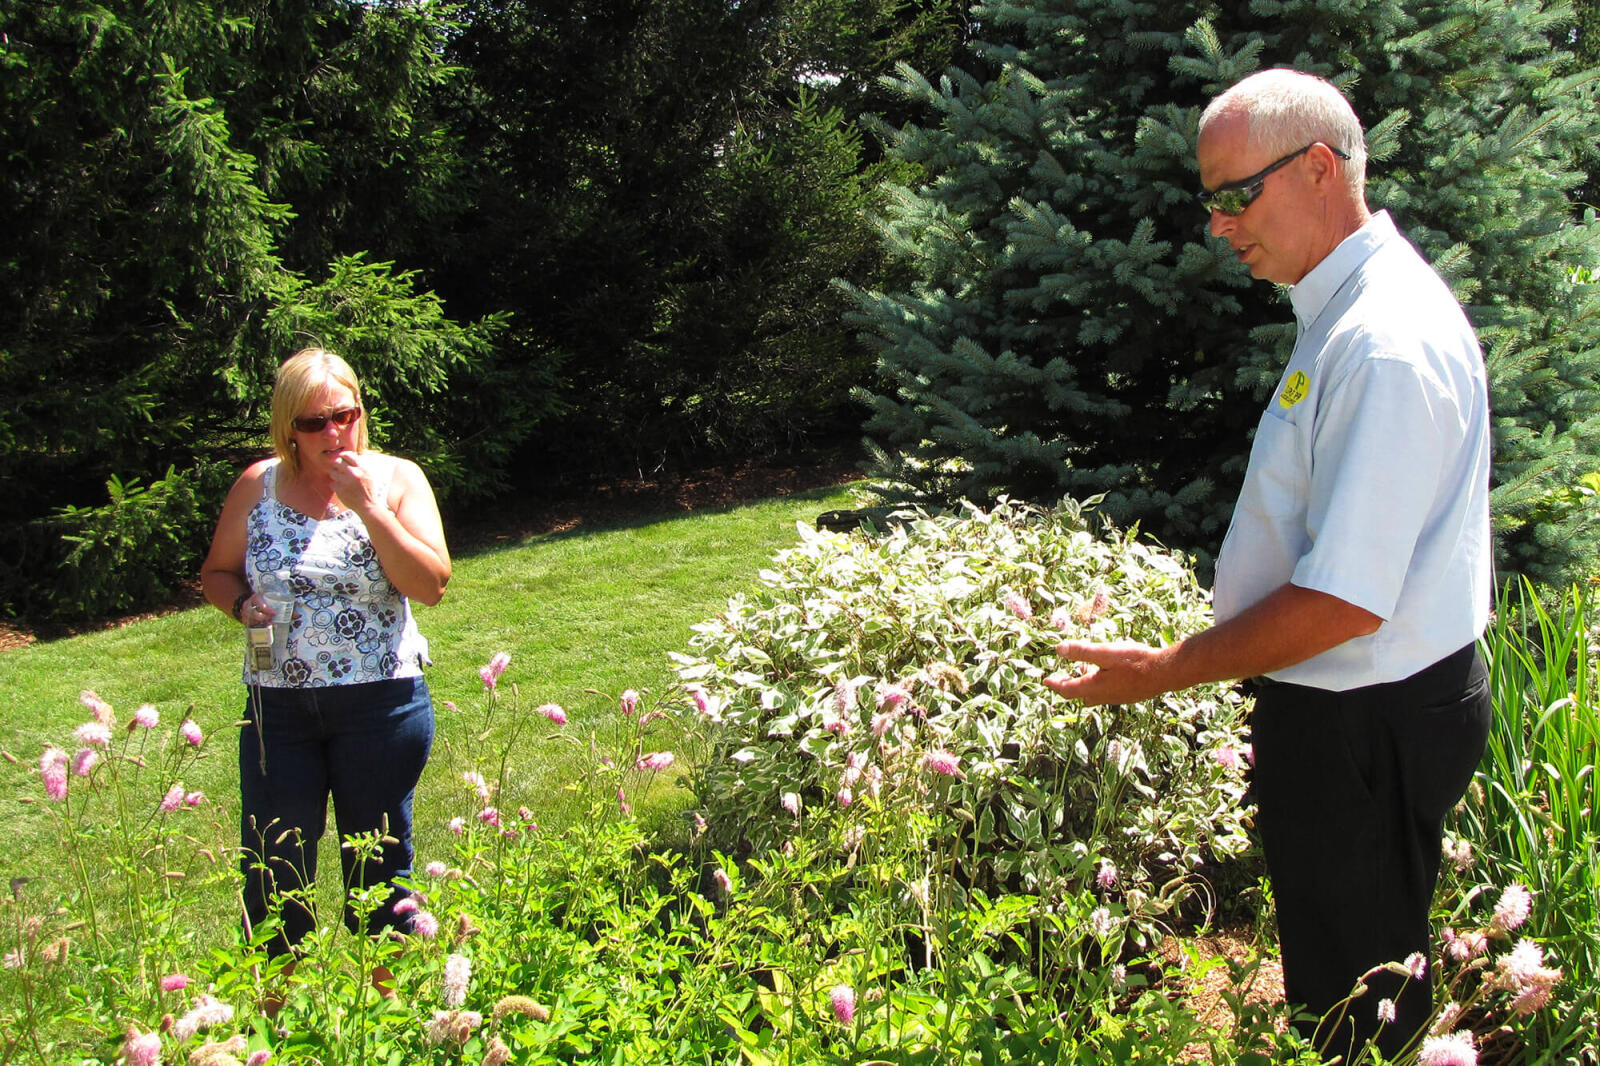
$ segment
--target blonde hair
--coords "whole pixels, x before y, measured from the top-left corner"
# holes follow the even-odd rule
[[[340,385],[351,391],[357,405],[363,407],[358,379],[346,361],[336,354],[321,348],[307,348],[296,353],[284,361],[277,370],[271,404],[270,433],[274,452],[290,479],[298,475],[300,470],[294,436],[293,422],[306,404],[332,384]],[[357,419],[354,447],[358,454],[367,449],[367,418]]]
[[[1337,87],[1322,78],[1291,69],[1277,68],[1261,71],[1238,82],[1212,100],[1202,114],[1198,127],[1201,135],[1215,118],[1228,113],[1243,113],[1247,124],[1247,144],[1275,157],[1289,154],[1311,143],[1321,142],[1348,155],[1341,168],[1347,185],[1358,197],[1364,194],[1367,154],[1362,127],[1351,105]]]

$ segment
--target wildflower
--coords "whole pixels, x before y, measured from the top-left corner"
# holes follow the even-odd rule
[[[261,1049],[252,1053],[245,1062],[245,1066],[265,1066],[272,1058],[272,1054],[270,1050],[266,1049]]]
[[[1095,908],[1090,917],[1090,926],[1096,936],[1103,939],[1111,934],[1115,929],[1115,922],[1108,907]]]
[[[1470,1031],[1464,1030],[1445,1036],[1430,1036],[1424,1039],[1417,1061],[1420,1066],[1476,1066],[1477,1056]]]
[[[441,861],[436,860],[427,864],[425,868],[425,873],[431,878],[438,879],[444,877],[447,872],[447,867],[445,863]]]
[[[248,1049],[248,1043],[242,1035],[236,1034],[225,1041],[211,1041],[190,1053],[188,1060],[189,1066],[239,1066],[238,1056],[245,1054]]]
[[[480,800],[486,802],[490,799],[492,790],[482,775],[475,771],[465,771],[462,776],[463,781],[472,788]]]
[[[493,828],[499,828],[501,825],[501,820],[500,813],[496,807],[491,806],[483,809],[479,814],[480,821]]]
[[[825,730],[841,737],[848,736],[851,731],[851,723],[849,719],[840,715],[830,707],[824,709],[822,716],[822,722]]]
[[[855,994],[852,986],[841,984],[834,987],[830,993],[830,1000],[835,1018],[841,1025],[849,1025],[853,1019],[855,1011]]]
[[[1239,770],[1241,763],[1241,757],[1238,751],[1231,746],[1224,746],[1215,753],[1216,760],[1225,770],[1234,771]]]
[[[160,804],[161,809],[169,812],[178,810],[182,804],[185,793],[182,783],[175,783],[164,796]]]
[[[191,981],[186,974],[174,973],[161,978],[160,987],[163,992],[173,992],[181,990],[187,987]]]
[[[437,936],[439,927],[437,918],[431,912],[424,910],[419,910],[412,916],[411,925],[411,932],[424,939],[431,940]]]
[[[1105,860],[1101,864],[1096,875],[1096,883],[1104,891],[1109,891],[1116,885],[1118,878],[1118,869],[1112,862]]]
[[[546,703],[537,708],[537,712],[558,725],[565,725],[568,720],[564,709],[556,703]]]
[[[549,1010],[531,998],[519,995],[508,995],[496,1002],[492,1014],[492,1021],[497,1024],[510,1014],[517,1014],[542,1022],[549,1021]]]
[[[130,1023],[126,1032],[122,1052],[123,1062],[128,1066],[159,1066],[161,1046],[160,1034],[156,1032],[142,1033]]]
[[[192,747],[201,747],[204,737],[201,727],[192,719],[186,718],[180,725],[179,732],[182,739]]]
[[[844,830],[841,840],[845,854],[852,853],[858,849],[866,837],[866,826],[858,822],[849,826]]]
[[[1531,912],[1531,895],[1528,889],[1517,883],[1512,883],[1503,890],[1495,907],[1491,925],[1494,930],[1504,933],[1517,928],[1525,922]]]
[[[503,1066],[511,1059],[511,1050],[504,1042],[499,1035],[494,1035],[491,1039],[489,1046],[482,1060],[482,1066]]]
[[[155,728],[159,723],[159,712],[152,704],[142,704],[137,708],[129,725],[130,733],[134,727],[141,727],[147,730]]]
[[[1127,967],[1120,963],[1112,967],[1112,979],[1114,989],[1119,992],[1123,991],[1127,985]]]
[[[88,777],[100,758],[99,754],[95,749],[86,747],[77,752],[72,761],[72,771],[74,775],[81,777]]]
[[[640,697],[638,692],[632,689],[627,689],[620,695],[619,702],[620,708],[625,716],[631,717],[635,713]]]
[[[67,755],[63,750],[52,745],[46,748],[40,760],[40,771],[47,796],[54,801],[66,800],[67,792]]]
[[[478,672],[482,683],[485,689],[491,692],[495,690],[497,686],[498,678],[489,666],[486,665],[479,668]]]
[[[1474,858],[1472,846],[1467,840],[1452,840],[1447,837],[1442,842],[1442,858],[1450,862],[1457,872],[1464,872],[1473,866]]]
[[[709,714],[710,709],[708,700],[703,689],[697,686],[687,688],[688,693],[698,712],[703,715]]]
[[[1404,964],[1412,979],[1420,981],[1426,976],[1427,962],[1426,958],[1421,952],[1414,952],[1407,957]]]
[[[400,916],[417,912],[419,909],[419,902],[415,896],[405,896],[395,902],[392,909],[394,914]]]
[[[896,712],[892,709],[888,711],[882,711],[875,713],[872,717],[870,727],[874,737],[882,737],[891,727],[897,716]]]
[[[488,670],[497,681],[505,673],[510,661],[509,652],[501,651],[492,656],[487,666]]]
[[[931,888],[929,878],[925,876],[916,880],[907,882],[907,892],[911,899],[924,908],[929,906]]]
[[[876,765],[872,765],[866,770],[867,790],[872,797],[877,798],[880,794],[883,778],[883,769]]]
[[[6,953],[0,963],[5,969],[23,969],[26,965],[26,956],[21,948],[18,948]]]
[[[910,694],[903,685],[880,682],[875,690],[877,705],[881,708],[887,705],[894,708],[898,708],[910,702],[911,698]]]
[[[798,817],[801,809],[801,801],[799,795],[795,792],[790,791],[783,793],[780,799],[780,804],[785,811],[794,816]]]
[[[641,756],[637,761],[635,770],[649,770],[653,771],[666,769],[674,762],[674,756],[672,752],[654,752]]]
[[[958,777],[962,776],[959,767],[960,757],[953,754],[943,749],[934,749],[925,754],[922,763],[923,769],[945,776]]]
[[[1394,1001],[1388,998],[1384,998],[1377,1004],[1377,1018],[1380,1024],[1393,1024],[1396,1018],[1396,1011]]]
[[[458,816],[450,820],[447,827],[450,832],[458,836],[463,834],[465,829],[465,823],[463,818]]]
[[[1547,1004],[1553,987],[1562,978],[1562,970],[1545,967],[1541,948],[1533,940],[1523,939],[1516,947],[1498,960],[1494,980],[1495,986],[1515,994],[1510,1008],[1513,1013],[1523,1015],[1531,1013]]]
[[[457,1008],[464,1002],[472,970],[471,962],[466,956],[459,954],[451,954],[446,961],[443,976],[443,992],[441,1000],[447,1008]]]
[[[853,793],[850,788],[844,787],[839,790],[836,796],[836,800],[839,806],[846,808],[850,806],[853,801]]]
[[[194,1007],[175,1022],[172,1035],[181,1043],[186,1042],[198,1032],[227,1022],[232,1019],[234,1012],[231,1006],[217,1000],[208,994],[202,993],[198,998]]]
[[[693,817],[694,828],[694,838],[698,839],[706,833],[707,826],[707,822],[701,813],[695,813]]]
[[[1066,631],[1072,615],[1064,605],[1058,605],[1051,612],[1048,622],[1051,628],[1061,631]]]
[[[107,747],[111,739],[110,729],[102,723],[95,721],[89,721],[78,726],[74,732],[75,739],[81,744],[99,747]]]
[[[1430,1030],[1433,1035],[1439,1035],[1451,1029],[1461,1012],[1460,1004],[1453,1002],[1448,1002],[1440,1011]]]
[[[1250,767],[1255,767],[1255,758],[1253,748],[1253,744],[1244,744],[1241,749],[1241,754]]]
[[[99,697],[93,691],[85,690],[80,695],[79,700],[93,715],[97,721],[108,727],[114,724],[115,718],[111,705]]]
[[[183,804],[188,807],[194,808],[199,806],[203,803],[205,798],[203,793],[199,791],[193,791],[185,794],[183,800]]]
[[[1009,611],[1017,617],[1025,621],[1033,618],[1033,613],[1027,599],[1014,590],[1007,590],[1003,597],[1004,604]]]
[[[631,813],[631,806],[627,800],[624,789],[620,788],[617,791],[619,810],[623,815],[627,815]]]
[[[713,873],[712,877],[718,889],[725,894],[731,894],[733,887],[733,883],[730,875],[723,868],[719,867]]]

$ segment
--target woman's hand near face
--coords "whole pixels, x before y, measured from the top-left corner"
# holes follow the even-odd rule
[[[375,503],[372,494],[370,458],[346,453],[335,462],[335,488],[344,504],[356,512],[365,525],[387,577],[404,596],[431,606],[441,600],[452,569],[435,497],[421,469],[412,461],[395,458],[396,467],[390,481],[386,506]]]

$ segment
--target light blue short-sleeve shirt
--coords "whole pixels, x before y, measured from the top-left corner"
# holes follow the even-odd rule
[[[1241,494],[1217,563],[1213,606],[1219,623],[1233,617],[1286,583],[1321,591],[1368,610],[1384,620],[1379,630],[1270,675],[1273,679],[1338,691],[1405,678],[1477,639],[1488,620],[1492,579],[1489,508],[1490,444],[1486,381],[1481,350],[1468,320],[1446,285],[1396,228],[1386,212],[1378,212],[1290,290],[1300,331],[1294,352],[1258,425]]]

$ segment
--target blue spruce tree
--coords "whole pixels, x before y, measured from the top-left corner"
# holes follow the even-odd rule
[[[979,8],[975,66],[931,80],[904,68],[895,83],[932,116],[925,124],[882,130],[893,155],[922,168],[920,184],[895,189],[882,228],[917,280],[894,292],[855,291],[858,323],[877,348],[884,386],[857,394],[871,408],[866,430],[884,496],[928,502],[1102,495],[1108,513],[1207,558],[1222,536],[1247,457],[1249,435],[1294,341],[1293,317],[1283,291],[1253,281],[1223,243],[1208,237],[1194,156],[1199,113],[1214,94],[1261,67],[1293,66],[1339,83],[1368,127],[1370,204],[1388,210],[1461,297],[1484,345],[1496,428],[1494,505],[1503,566],[1558,581],[1592,569],[1600,548],[1594,498],[1576,489],[1600,464],[1600,300],[1580,267],[1600,261],[1600,223],[1575,215],[1569,193],[1581,184],[1600,130],[1592,95],[1598,71],[1571,72],[1571,10],[1563,5],[1490,0],[1407,3],[1373,0],[1158,4],[1133,0],[1005,0]]]

